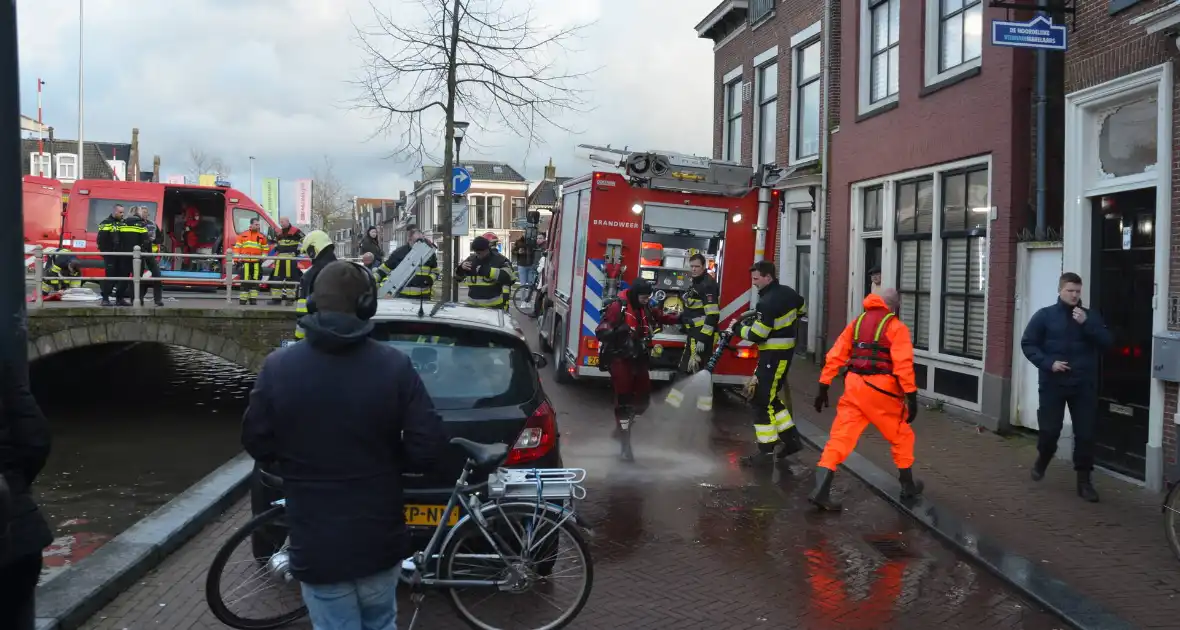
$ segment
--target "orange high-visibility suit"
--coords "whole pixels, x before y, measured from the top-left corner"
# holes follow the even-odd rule
[[[267,238],[254,225],[249,230],[239,235],[233,247],[242,269],[239,297],[240,304],[255,304],[259,295],[259,284],[261,280],[261,262],[260,257],[266,254],[269,249]]]
[[[819,463],[816,489],[810,499],[822,508],[838,509],[839,505],[828,498],[832,474],[854,450],[861,433],[871,422],[891,445],[892,457],[900,472],[904,496],[915,496],[921,492],[921,486],[912,480],[913,453],[915,437],[910,425],[916,412],[917,389],[913,367],[913,346],[909,329],[890,309],[881,295],[869,294],[863,301],[864,312],[845,328],[829,352],[819,380],[822,392],[816,402],[817,411],[826,402],[827,388],[842,368],[847,368],[844,392],[837,405],[837,413]]]

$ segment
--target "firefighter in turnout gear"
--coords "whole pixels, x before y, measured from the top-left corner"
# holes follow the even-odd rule
[[[337,260],[334,250],[335,245],[329,236],[323,230],[314,230],[306,235],[299,247],[300,253],[307,255],[312,261],[312,266],[302,276],[296,298],[296,308],[297,318],[308,314],[307,307],[307,299],[314,290],[315,278],[324,267]],[[296,340],[304,339],[305,333],[297,319],[295,335]]]
[[[82,275],[76,258],[70,254],[70,250],[63,248],[47,259],[43,271],[43,279],[41,288],[43,296],[52,293],[69,289],[82,287]]]
[[[235,255],[239,257],[241,268],[241,279],[239,297],[240,304],[257,304],[257,299],[259,294],[258,287],[261,280],[261,256],[265,255],[269,249],[266,237],[260,232],[260,221],[258,217],[250,219],[249,230],[239,235],[234,246]]]
[[[468,286],[467,305],[484,308],[496,308],[507,310],[510,302],[508,297],[512,287],[516,280],[516,275],[509,260],[497,252],[491,250],[490,242],[485,237],[475,237],[472,241],[471,248],[474,253],[458,266],[456,273]]]
[[[436,256],[432,256],[418,268],[415,274],[402,290],[398,293],[398,297],[402,297],[419,299],[430,296],[434,284],[438,278],[439,273],[437,260]],[[422,232],[415,226],[408,226],[407,231],[407,243],[394,250],[388,257],[376,270],[376,278],[379,287],[384,281],[386,277],[391,274],[410,252],[414,244],[421,240],[425,240]]]
[[[633,461],[630,440],[630,429],[637,415],[643,414],[649,406],[651,385],[649,367],[653,336],[661,324],[676,324],[679,316],[664,313],[649,304],[654,289],[648,281],[638,280],[635,284],[604,306],[604,312],[595,333],[601,345],[599,353],[599,367],[608,371],[615,396],[616,435],[622,441],[622,458],[627,461]]]
[[[918,413],[917,389],[913,367],[913,347],[909,328],[895,315],[901,303],[896,289],[886,288],[879,294],[871,293],[863,301],[864,312],[845,328],[827,355],[814,405],[817,412],[829,405],[828,389],[841,368],[846,368],[845,388],[837,406],[837,414],[818,466],[816,486],[808,499],[820,509],[838,511],[842,505],[829,497],[836,468],[852,453],[859,437],[868,424],[873,423],[890,444],[894,461],[899,470],[902,499],[920,496],[924,485],[912,477],[914,437],[911,425]]]
[[[696,253],[689,258],[690,272],[692,276],[692,287],[682,295],[684,308],[679,323],[687,338],[687,342],[680,366],[681,370],[688,374],[694,374],[707,362],[713,352],[718,333],[717,328],[720,317],[720,308],[718,302],[720,291],[719,285],[707,271],[707,261],[703,255]],[[709,412],[712,408],[712,396],[710,392],[699,397],[696,403],[699,410]],[[679,391],[674,390],[668,394],[670,398]]]
[[[274,305],[293,302],[298,292],[297,286],[288,284],[278,285],[273,282],[297,282],[302,278],[302,273],[298,266],[297,259],[305,234],[298,228],[292,225],[287,217],[279,218],[280,228],[277,233],[273,233],[272,237],[276,244],[274,255],[280,257],[274,261],[274,266],[269,278],[272,282],[270,288],[270,303]]]
[[[736,336],[756,344],[758,349],[758,362],[752,382],[753,389],[751,400],[755,413],[754,429],[759,452],[740,459],[742,466],[759,467],[785,463],[786,457],[802,449],[802,444],[792,418],[790,406],[780,395],[780,389],[787,389],[787,374],[795,347],[798,317],[806,314],[804,299],[793,289],[778,283],[774,264],[768,261],[760,261],[751,266],[751,279],[758,292],[757,310],[745,314],[734,322],[732,329]]]

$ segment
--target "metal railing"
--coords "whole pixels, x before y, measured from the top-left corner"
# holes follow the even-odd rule
[[[225,302],[232,303],[235,284],[240,289],[243,283],[276,287],[299,286],[299,280],[274,280],[266,273],[266,268],[261,269],[259,280],[244,280],[235,276],[235,265],[246,260],[257,261],[264,266],[267,261],[290,261],[294,264],[309,260],[305,255],[297,257],[268,255],[252,256],[240,256],[231,251],[224,254],[186,254],[170,252],[142,252],[138,245],[130,252],[114,252],[46,251],[38,245],[30,254],[33,258],[31,274],[26,273],[27,284],[31,284],[35,300],[31,303],[39,308],[44,306],[44,295],[42,288],[44,281],[71,283],[131,282],[133,287],[132,300],[139,299],[145,283],[159,283],[165,287],[169,285],[190,287],[199,283],[222,288],[226,291]],[[177,260],[215,260],[222,263],[220,279],[212,279],[155,276],[145,279],[142,274],[147,270],[144,261],[146,257]],[[102,269],[102,275],[85,275],[65,277],[47,277],[45,273],[46,256],[69,256],[84,263],[102,259],[100,265],[83,265],[82,269]],[[131,257],[132,267],[130,276],[107,276],[105,272],[105,261],[110,258]],[[360,264],[361,258],[339,258]]]

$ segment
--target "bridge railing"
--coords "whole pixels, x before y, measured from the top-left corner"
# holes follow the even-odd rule
[[[45,294],[42,289],[44,281],[85,282],[131,282],[133,286],[133,300],[138,299],[145,283],[157,282],[165,286],[170,285],[191,287],[197,283],[226,290],[226,303],[232,302],[234,286],[241,287],[243,282],[261,284],[271,287],[296,287],[301,283],[297,280],[273,280],[267,272],[266,261],[289,261],[296,265],[308,258],[273,255],[249,256],[238,255],[231,251],[224,254],[189,254],[170,252],[142,252],[139,246],[135,246],[132,252],[104,252],[46,251],[38,245],[30,254],[32,270],[26,274],[27,284],[31,286],[36,307],[43,307]],[[177,260],[213,260],[224,263],[221,272],[224,276],[215,282],[211,279],[155,276],[145,279],[142,274],[148,269],[143,260],[148,257]],[[85,264],[82,268],[91,270],[98,269],[102,273],[63,278],[45,276],[46,257],[58,255],[69,256],[76,258],[87,257],[80,262],[100,264]],[[107,258],[131,257],[132,268],[130,276],[107,276],[105,264],[93,258]],[[258,281],[245,281],[235,275],[235,266],[246,261],[259,261],[263,268]],[[362,263],[361,258],[339,258],[348,261]]]

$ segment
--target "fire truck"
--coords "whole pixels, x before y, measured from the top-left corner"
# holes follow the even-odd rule
[[[681,295],[692,286],[687,260],[694,253],[703,254],[720,287],[720,331],[756,304],[757,294],[751,284],[749,267],[774,250],[778,219],[778,191],[773,189],[783,170],[772,165],[757,170],[730,162],[668,152],[628,152],[581,144],[582,149],[613,152],[621,156],[615,171],[598,170],[563,182],[550,224],[544,286],[546,295],[539,330],[541,348],[555,353],[556,379],[563,384],[578,379],[610,377],[598,367],[598,342],[594,334],[606,305],[639,278],[654,283],[653,303],[673,313],[682,307]],[[670,381],[676,374],[687,340],[679,326],[664,326],[653,338],[650,378]],[[743,341],[724,355],[714,372],[714,385],[743,386],[756,368],[757,348]]]

